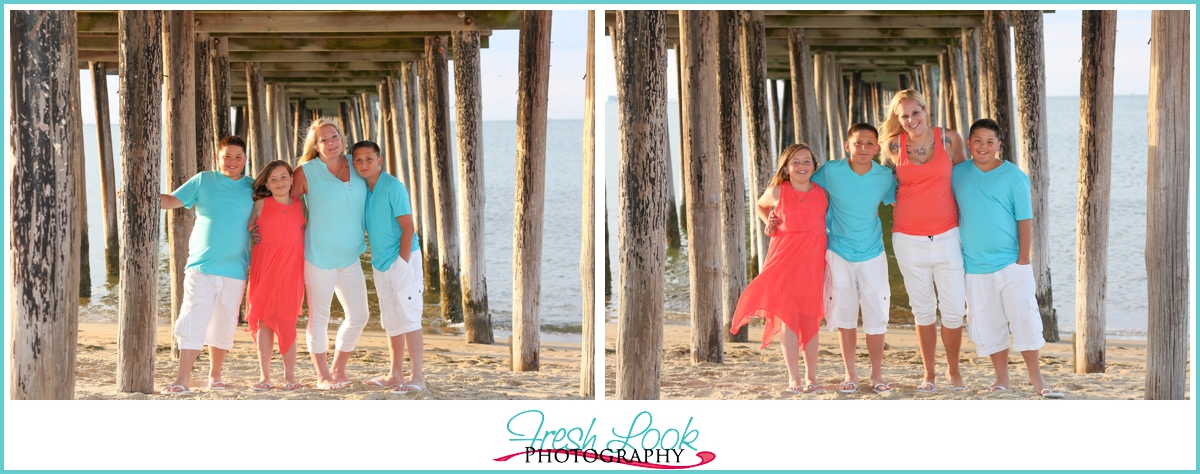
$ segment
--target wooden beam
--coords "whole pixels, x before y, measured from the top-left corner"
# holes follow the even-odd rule
[[[986,102],[987,115],[998,123],[1002,131],[1010,131],[1016,129],[1012,108],[1012,66],[1010,62],[1011,53],[1009,47],[1011,40],[1008,18],[1008,11],[988,11],[985,24],[981,32],[981,57],[983,58],[984,82],[988,86],[983,97]],[[1008,161],[1014,161],[1014,147],[1001,146],[998,158]]]
[[[456,219],[458,206],[453,189],[453,161],[450,155],[448,65],[446,54],[447,37],[426,37],[426,58],[429,94],[426,98],[428,106],[429,144],[432,174],[440,267],[439,267],[441,315],[444,320],[454,323],[463,323],[462,291],[460,269],[460,240],[458,223]]]
[[[267,109],[266,98],[266,86],[255,64],[250,64],[246,71],[249,102],[247,108],[248,136],[246,141],[250,149],[248,154],[248,175],[254,177],[269,162],[273,160],[275,155],[273,143],[270,138],[269,122],[266,113]]]
[[[214,124],[214,141],[218,142],[225,137],[233,134],[230,114],[232,89],[231,84],[231,76],[227,43],[220,38],[211,38],[212,44],[209,57],[211,77],[209,83],[212,89],[212,113]],[[216,168],[214,161],[212,169]]]
[[[163,102],[165,118],[164,144],[167,190],[176,190],[196,174],[196,130],[194,48],[195,37],[191,10],[168,10],[163,12],[163,18],[161,38],[163,59]],[[169,249],[168,253],[171,297],[170,322],[172,328],[178,319],[184,298],[184,271],[189,257],[189,241],[195,221],[195,214],[192,210],[181,208],[166,210],[166,227]],[[179,358],[179,348],[176,338],[171,338],[171,356]]]
[[[442,11],[250,11],[224,12],[196,12],[195,17],[195,30],[199,32],[231,34],[251,33],[340,33],[351,31],[360,33],[409,31],[414,32],[439,32],[459,30],[475,31],[519,29],[519,10],[480,10],[468,11],[448,10]],[[112,11],[79,12],[79,31],[112,33],[117,30],[117,14]]]
[[[619,144],[618,185],[618,324],[616,350],[616,398],[623,400],[659,400],[662,363],[665,266],[666,246],[662,236],[665,231],[665,183],[659,178],[665,170],[664,162],[669,159],[663,142],[667,134],[667,52],[664,41],[667,13],[656,11],[616,11],[615,38]]]
[[[207,33],[194,33],[193,42],[193,51],[195,104],[194,108],[196,129],[195,134],[196,146],[195,150],[196,172],[205,171],[216,167],[213,161],[216,154],[215,148],[217,143],[215,139],[213,107],[213,90],[209,82],[212,77],[212,64],[210,60],[211,49],[213,45],[212,39]]]
[[[93,86],[96,120],[96,131],[99,165],[105,236],[106,275],[110,277],[119,276],[119,251],[118,223],[115,194],[116,190],[111,131],[111,123],[107,85],[107,72],[105,63],[90,63]]]
[[[771,84],[766,75],[764,23],[762,11],[749,11],[744,14],[740,24],[741,82],[743,102],[743,112],[747,134],[749,167],[750,199],[755,200],[769,184],[770,177],[774,170],[774,163],[770,130],[770,114],[767,89]],[[756,264],[755,273],[761,272],[766,256],[769,240],[763,233],[764,225],[756,216],[752,221],[751,232],[754,242],[752,250]]]
[[[333,72],[350,71],[395,71],[400,69],[403,62],[398,61],[388,62],[369,62],[365,61],[353,62],[269,62],[261,63],[260,67],[264,74],[287,71],[329,71]],[[231,71],[244,71],[246,62],[232,62]]]
[[[596,340],[595,335],[595,221],[595,71],[595,10],[588,11],[588,29],[586,37],[587,50],[585,62],[585,74],[584,122],[582,142],[582,215],[580,268],[582,301],[582,332],[580,383],[579,396],[586,398],[594,397],[596,392],[595,379]]]
[[[406,153],[408,162],[406,166],[410,171],[411,182],[407,183],[413,210],[419,215],[415,222],[422,236],[426,234],[420,215],[426,214],[423,204],[421,190],[421,149],[419,125],[420,121],[419,112],[419,98],[417,90],[415,66],[413,62],[406,62],[401,65],[400,74],[406,128],[402,131],[405,135]]]
[[[463,238],[461,275],[463,316],[466,342],[488,344],[494,343],[484,269],[485,236],[484,229],[484,168],[482,148],[482,104],[480,92],[481,73],[478,34],[470,32],[453,32],[452,39],[455,52],[456,131],[458,167],[458,200],[461,205],[458,217]]]
[[[116,390],[123,392],[153,393],[158,309],[158,256],[160,201],[160,171],[162,152],[162,76],[163,60],[161,35],[162,13],[158,11],[121,11],[119,20],[121,37],[119,103],[122,160],[119,208],[121,256],[118,315]]]
[[[285,62],[290,63],[313,62],[391,62],[417,60],[421,58],[421,54],[417,51],[398,50],[394,51],[244,51],[234,51],[230,53],[231,61],[240,62]]]
[[[414,62],[418,70],[419,79],[420,127],[421,159],[421,170],[420,183],[422,194],[421,202],[423,203],[422,223],[424,230],[424,245],[423,251],[426,291],[440,291],[441,286],[440,269],[441,268],[437,219],[436,213],[437,205],[433,188],[435,186],[430,139],[430,98],[431,92],[428,60]]]
[[[741,13],[736,11],[718,11],[716,21],[717,38],[716,59],[718,70],[717,80],[719,120],[718,168],[720,189],[719,209],[721,260],[720,281],[721,295],[721,333],[727,342],[744,342],[748,340],[749,328],[744,326],[735,333],[731,333],[732,326],[739,297],[747,283],[746,230],[746,201],[744,167],[742,146],[741,95],[741,82],[740,43],[739,28]]]
[[[1189,173],[1184,172],[1190,165],[1190,134],[1185,124],[1189,123],[1190,90],[1189,86],[1191,27],[1187,11],[1153,11],[1151,17],[1151,65],[1149,93],[1149,156],[1147,186],[1147,225],[1145,254],[1148,290],[1148,329],[1145,398],[1182,400],[1186,398],[1189,340],[1189,255],[1187,238]]]
[[[1084,11],[1082,15],[1082,51],[1080,105],[1078,216],[1077,221],[1077,265],[1075,355],[1074,368],[1076,373],[1102,373],[1106,370],[1105,349],[1107,267],[1113,118],[1112,110],[1116,24],[1117,11]]]
[[[76,124],[71,115],[78,89],[78,65],[74,64],[75,11],[28,11],[14,10],[8,27],[11,35],[11,111],[13,123],[31,125],[14,127],[9,145],[13,158],[11,241],[13,278],[9,295],[13,307],[10,397],[15,400],[46,399],[73,399],[76,374],[77,317],[79,306],[78,266],[72,265],[78,239],[78,194],[76,148],[84,146],[77,141]]]

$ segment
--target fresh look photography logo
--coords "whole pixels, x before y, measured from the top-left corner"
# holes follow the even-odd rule
[[[494,459],[501,462],[511,461],[529,464],[606,464],[615,463],[647,468],[674,469],[697,467],[712,462],[716,454],[696,448],[701,433],[690,416],[686,421],[656,422],[654,416],[648,411],[639,412],[630,422],[598,427],[598,418],[593,418],[586,426],[558,426],[547,422],[546,414],[539,410],[525,410],[511,417],[506,426],[509,441],[519,443],[523,450]]]

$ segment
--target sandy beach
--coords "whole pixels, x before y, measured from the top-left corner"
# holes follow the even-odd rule
[[[578,394],[580,358],[580,344],[542,342],[541,347],[541,370],[537,372],[512,372],[509,368],[509,348],[507,339],[498,338],[492,345],[466,344],[461,336],[425,334],[424,372],[428,388],[424,392],[393,396],[389,390],[365,385],[364,381],[387,372],[388,353],[385,335],[376,324],[368,326],[350,360],[347,371],[354,383],[349,387],[333,391],[315,390],[316,380],[308,352],[304,350],[303,327],[298,333],[297,377],[306,388],[293,392],[283,391],[283,368],[278,353],[274,355],[272,367],[273,390],[257,393],[249,387],[259,380],[258,360],[250,335],[240,327],[235,339],[235,346],[226,356],[223,377],[230,387],[223,391],[205,391],[209,362],[207,351],[201,355],[192,374],[192,394],[166,395],[117,392],[115,383],[117,323],[80,323],[75,394],[77,399],[380,399],[494,400],[517,399],[583,399]],[[170,328],[166,325],[158,325],[155,379],[156,392],[173,380],[178,366],[169,353]]]
[[[974,345],[964,337],[960,369],[969,389],[954,393],[945,386],[945,354],[938,341],[938,390],[930,394],[914,391],[922,380],[923,371],[915,331],[912,327],[888,328],[882,373],[886,381],[893,382],[894,389],[888,394],[878,395],[871,390],[865,340],[860,330],[857,357],[859,390],[850,394],[842,394],[833,390],[843,379],[844,371],[837,335],[821,329],[817,380],[827,388],[826,392],[807,394],[786,393],[788,378],[778,338],[765,349],[760,350],[762,327],[759,322],[750,326],[749,343],[725,343],[725,364],[705,363],[693,364],[690,359],[690,327],[686,325],[669,325],[665,326],[661,399],[955,399],[1040,399],[1028,382],[1025,366],[1018,352],[1009,354],[1011,390],[992,393],[985,390],[994,380],[994,372],[989,359],[976,357]],[[1146,341],[1109,339],[1106,345],[1107,372],[1099,374],[1077,374],[1073,372],[1072,348],[1069,335],[1060,342],[1048,343],[1040,352],[1043,375],[1052,387],[1063,390],[1067,399],[1142,399],[1144,395],[1146,348]],[[605,397],[615,399],[615,354],[617,324],[608,323],[605,334],[606,361]],[[1190,382],[1185,390],[1190,394]]]

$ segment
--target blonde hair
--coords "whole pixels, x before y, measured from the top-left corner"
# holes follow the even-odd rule
[[[921,94],[913,89],[906,89],[896,93],[891,100],[887,109],[887,118],[878,128],[880,133],[878,134],[881,147],[892,139],[903,132],[903,127],[899,119],[899,108],[902,101],[907,100],[913,100],[928,114],[927,102]]]
[[[787,174],[787,165],[791,158],[797,153],[802,150],[808,150],[814,166],[814,173],[820,164],[815,153],[811,147],[806,143],[801,142],[787,147],[780,155],[778,162],[777,171],[771,180],[770,185],[774,187],[790,180]]]
[[[332,117],[319,117],[311,122],[308,131],[298,163],[302,164],[307,162],[318,156],[317,145],[318,135],[318,131],[325,126],[332,126],[342,140],[342,149],[339,154],[345,151],[346,147],[343,133],[340,127]]]

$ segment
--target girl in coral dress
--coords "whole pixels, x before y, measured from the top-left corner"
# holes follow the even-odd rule
[[[823,189],[810,181],[818,166],[812,149],[806,143],[791,145],[781,153],[778,169],[770,185],[757,202],[757,215],[767,224],[765,233],[772,237],[764,266],[760,274],[743,290],[735,311],[731,330],[735,333],[755,316],[766,319],[761,348],[772,342],[776,333],[783,331],[782,348],[789,375],[788,392],[817,392],[825,390],[817,381],[818,336],[820,319],[824,316],[823,295],[825,269],[827,196]],[[801,347],[804,354],[806,384],[802,384],[798,364]]]
[[[277,337],[285,368],[285,390],[294,391],[303,387],[296,381],[294,372],[296,352],[295,343],[297,321],[304,293],[304,235],[305,215],[302,200],[290,197],[293,169],[284,161],[276,160],[266,165],[253,183],[255,204],[249,223],[250,230],[258,229],[261,239],[254,247],[252,252],[248,294],[249,306],[247,320],[259,354],[261,380],[251,387],[257,391],[271,390],[270,367],[273,339]]]

